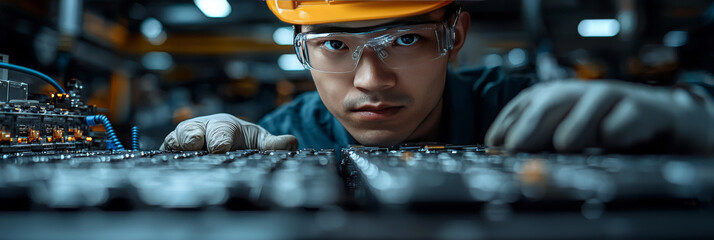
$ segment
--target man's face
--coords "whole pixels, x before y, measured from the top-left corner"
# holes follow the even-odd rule
[[[330,111],[359,143],[367,145],[388,146],[411,140],[420,140],[426,135],[436,130],[442,107],[442,95],[444,88],[449,57],[445,56],[435,60],[427,60],[407,68],[393,69],[383,63],[375,53],[374,49],[367,47],[363,53],[354,72],[346,73],[328,73],[312,70],[311,73],[322,101]],[[380,20],[332,24],[328,27],[351,28],[361,28],[384,25],[401,19]],[[437,22],[443,20],[444,12],[438,10],[424,16],[426,21]],[[309,32],[316,28],[325,27],[320,25],[307,25],[302,27],[303,32]]]

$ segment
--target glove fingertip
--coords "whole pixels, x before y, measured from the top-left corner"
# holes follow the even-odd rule
[[[232,127],[227,129],[218,127],[212,126],[214,127],[209,127],[207,132],[206,139],[207,150],[212,153],[220,153],[229,151],[233,150],[232,147],[234,144],[234,137],[235,133]]]
[[[211,153],[223,153],[227,152],[231,150],[231,148],[230,144],[218,144],[214,145],[211,145],[207,147],[207,150]]]
[[[195,135],[191,135],[193,136],[187,136],[183,139],[182,144],[182,149],[188,151],[199,150],[203,147],[205,142],[203,136]]]
[[[487,132],[485,138],[485,144],[489,146],[496,146],[500,145],[499,141],[496,140],[498,139],[497,136],[496,131],[492,128],[490,128]]]
[[[298,142],[295,136],[291,135],[281,135],[277,136],[272,136],[265,139],[263,146],[263,150],[293,150],[291,151],[297,150],[298,146]]]
[[[175,150],[178,148],[178,144],[176,138],[176,133],[177,132],[173,131],[166,136],[163,143],[161,144],[160,149],[161,150]]]

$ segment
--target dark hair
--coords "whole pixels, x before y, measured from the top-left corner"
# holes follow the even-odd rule
[[[445,13],[444,18],[447,19],[449,18],[457,12],[457,10],[461,8],[461,4],[457,1],[455,1],[441,8],[445,9]]]

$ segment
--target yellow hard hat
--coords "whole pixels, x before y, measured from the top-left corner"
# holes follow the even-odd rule
[[[306,25],[330,23],[369,20],[404,17],[422,14],[438,9],[454,1],[452,0],[416,0],[412,1],[404,0],[401,1],[397,0],[386,1],[380,0],[365,1],[351,0],[265,0],[271,11],[281,20],[291,24]]]

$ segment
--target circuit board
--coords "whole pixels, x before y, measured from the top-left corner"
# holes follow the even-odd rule
[[[63,150],[81,150],[104,149],[106,145],[105,140],[106,133],[92,131],[86,121],[87,116],[96,115],[96,107],[85,104],[81,98],[82,82],[73,78],[67,84],[67,93],[56,93],[49,96],[43,96],[36,99],[28,99],[27,84],[10,81],[2,81],[3,91],[8,90],[0,99],[0,152],[6,153],[17,152]]]
[[[0,210],[25,210],[38,208],[83,209],[98,207],[109,210],[151,209],[157,208],[178,209],[214,207],[253,210],[269,208],[316,208],[337,203],[341,195],[341,186],[336,167],[333,150],[306,150],[297,151],[279,151],[241,150],[220,154],[210,154],[204,151],[65,151],[9,153],[0,156]]]
[[[379,205],[412,206],[427,206],[431,208],[444,203],[449,207],[457,203],[473,203],[480,205],[499,204],[541,210],[553,207],[561,209],[571,206],[577,209],[593,206],[614,206],[630,209],[644,207],[671,207],[696,206],[699,201],[710,201],[714,188],[714,178],[710,177],[714,169],[714,164],[709,157],[696,156],[648,155],[619,155],[613,154],[593,155],[542,153],[538,154],[524,153],[510,153],[480,146],[446,145],[425,145],[391,148],[367,147],[346,148],[342,150],[343,175],[354,177],[345,179],[352,188],[366,190]]]

